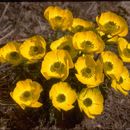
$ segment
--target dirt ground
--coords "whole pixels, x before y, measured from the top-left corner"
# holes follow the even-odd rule
[[[71,111],[67,113],[59,112],[52,107],[48,100],[48,105],[39,109],[28,109],[24,111],[20,109],[18,105],[10,98],[9,93],[12,89],[16,82],[20,79],[22,79],[22,76],[28,74],[21,71],[21,67],[14,68],[7,65],[0,65],[0,130],[54,130],[52,129],[58,130],[62,130],[66,129],[71,130],[130,130],[130,94],[126,97],[119,93],[115,92],[112,88],[108,87],[106,91],[105,98],[104,110],[103,114],[99,116],[94,120],[88,118],[82,113],[80,113],[78,108]],[[43,17],[43,10],[50,5],[56,5],[60,6],[64,8],[69,8],[73,13],[74,17],[85,18],[83,19],[95,21],[95,17],[102,12],[110,10],[113,11],[127,19],[129,26],[130,30],[130,2],[126,1],[114,2],[92,2],[49,2],[33,3],[35,2],[7,3],[1,2],[0,5],[0,46],[4,45],[7,41],[16,40],[22,42],[27,38],[36,34],[40,34],[47,38],[53,36],[52,31],[49,26],[49,25]],[[44,102],[45,97],[47,96],[47,92],[43,92],[45,93],[41,99]],[[49,88],[54,81],[49,84],[45,82],[43,83]],[[126,39],[130,40],[130,32]],[[130,65],[127,64],[127,65],[130,70]],[[33,66],[29,69],[32,70]],[[35,79],[35,77],[32,78]]]

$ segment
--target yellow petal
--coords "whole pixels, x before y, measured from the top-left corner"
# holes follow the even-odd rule
[[[43,104],[39,102],[33,102],[35,103],[31,104],[31,107],[37,108],[42,106]]]
[[[85,109],[84,111],[87,116],[92,119],[95,119],[95,116],[91,114],[90,115],[89,109]]]
[[[94,105],[94,103],[89,107],[88,108],[88,109],[91,115],[98,115],[102,113],[103,109],[103,104],[98,105],[95,103]]]

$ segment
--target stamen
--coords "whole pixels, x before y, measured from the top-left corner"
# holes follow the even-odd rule
[[[80,32],[84,30],[84,27],[80,25],[75,26],[77,27],[72,27],[72,31],[75,32]]]
[[[85,49],[87,49],[94,48],[94,44],[91,43],[93,42],[88,41],[84,41],[83,43],[82,41],[81,47]]]
[[[57,101],[61,103],[65,101],[66,98],[64,94],[61,94],[57,96]]]
[[[123,83],[123,79],[124,78],[120,77],[119,81],[117,81],[118,84],[122,84]]]
[[[87,68],[89,67],[85,68],[81,70],[82,76],[89,78],[92,77],[93,74],[91,68]]]
[[[113,68],[113,66],[111,62],[105,62],[104,65],[104,70],[107,71],[111,71]]]
[[[65,50],[70,51],[71,49],[72,48],[68,45],[67,45],[62,48]]]
[[[57,16],[56,15],[55,20],[60,21],[62,18],[63,17]]]
[[[71,50],[71,47],[67,44],[71,44],[68,42],[64,42],[56,49],[63,49],[69,51]]]
[[[52,72],[56,72],[60,74],[63,74],[64,73],[65,65],[63,63],[59,62],[55,62],[51,67],[52,68],[50,68]]]
[[[87,107],[91,106],[92,104],[92,100],[90,98],[86,98],[83,102],[83,104]]]
[[[33,96],[31,96],[31,92],[27,91],[25,91],[20,98],[21,100],[26,101],[31,100],[29,99]]]
[[[12,52],[10,53],[8,58],[10,59],[14,59],[15,60],[20,58],[19,54],[16,52]]]
[[[35,55],[40,54],[44,52],[44,48],[40,46],[33,46],[31,47],[30,48],[30,55],[34,56]]]
[[[118,26],[113,22],[109,22],[104,25],[104,26],[106,33],[111,33],[118,30],[119,26]]]
[[[129,58],[130,58],[130,49],[126,48],[123,50],[124,55]]]

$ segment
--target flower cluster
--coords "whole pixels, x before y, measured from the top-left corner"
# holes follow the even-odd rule
[[[49,81],[54,78],[61,80],[53,85],[52,86],[49,92],[49,97],[52,102],[52,104],[58,111],[62,110],[67,111],[74,108],[76,100],[77,100],[80,110],[84,112],[89,118],[93,118],[103,112],[104,103],[104,99],[100,89],[105,83],[105,77],[111,81],[111,87],[127,96],[130,86],[130,76],[129,71],[123,62],[130,63],[130,43],[124,38],[128,33],[128,25],[125,19],[117,14],[110,11],[101,13],[101,15],[96,17],[96,24],[87,20],[79,18],[74,18],[72,13],[67,9],[63,9],[59,7],[55,6],[49,6],[43,13],[45,18],[48,22],[53,30],[56,32],[60,31],[64,32],[62,37],[56,39],[50,43],[46,42],[43,36],[37,35],[27,39],[22,43],[14,41],[8,43],[0,49],[0,62],[3,63],[7,62],[13,65],[26,64],[32,64],[41,61],[41,69],[40,73],[42,74],[44,80]],[[41,107],[42,103],[38,102],[40,95],[43,90],[42,86],[38,82],[27,79],[17,82],[16,86],[10,94],[13,99],[19,104],[21,108],[25,109],[25,107]],[[71,69],[75,70],[75,78],[80,82],[76,85],[80,88],[80,92],[75,86],[70,85],[67,79],[71,76],[69,72]],[[117,46],[118,54],[110,49],[111,45]],[[46,45],[49,45],[50,49],[47,49]],[[43,85],[45,90],[48,87]]]

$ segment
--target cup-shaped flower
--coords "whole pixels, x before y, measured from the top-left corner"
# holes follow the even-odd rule
[[[88,21],[80,18],[74,18],[73,21],[72,25],[69,29],[69,31],[70,31],[74,33],[87,30],[90,30],[94,28],[94,23]]]
[[[77,98],[77,94],[76,94],[75,90],[72,89],[70,85],[66,82],[61,82],[54,84],[51,88],[50,93],[49,91],[49,96],[52,101],[53,106],[60,111],[61,109],[65,111],[67,111],[73,108],[74,108],[74,107],[73,103],[75,102]]]
[[[46,43],[43,37],[39,35],[35,35],[37,36],[34,36],[30,38],[26,39],[20,47],[20,52],[22,56],[28,60],[28,63],[32,63],[36,62],[44,56],[46,51]]]
[[[68,35],[64,36],[60,38],[59,39],[52,42],[50,46],[51,50],[61,49],[66,50],[68,51],[72,58],[73,58],[77,55],[77,51],[73,48],[72,41],[72,36]]]
[[[73,20],[73,16],[71,12],[72,11],[70,11],[67,9],[63,9],[57,6],[50,6],[44,11],[44,15],[46,19],[47,19],[51,26],[53,30],[58,30],[58,29],[63,31],[68,29],[72,24]]]
[[[125,36],[128,34],[128,25],[124,18],[110,11],[105,12],[101,13],[101,15],[96,17],[96,21],[98,24],[100,29],[107,34],[112,35],[110,36],[116,35],[124,37]]]
[[[9,63],[13,65],[17,65],[21,63],[23,60],[23,59],[19,51],[20,43],[13,41],[11,42],[9,42],[1,48],[0,49],[0,62],[4,63],[5,62]]]
[[[123,71],[119,79],[120,80],[113,79],[112,82],[111,86],[117,91],[119,91],[125,95],[129,94],[128,93],[129,90],[130,92],[130,77],[128,69],[124,66]]]
[[[70,55],[69,54],[66,50],[54,50],[52,51],[51,51],[46,54],[42,63],[41,72],[44,77],[48,80],[51,78],[59,78],[63,80],[64,80],[68,77],[69,71],[69,69],[74,67],[74,65]]]
[[[104,81],[103,66],[103,65],[99,59],[96,62],[91,56],[87,55],[85,56],[83,56],[79,57],[75,64],[75,68],[76,68],[78,74],[75,74],[78,80],[82,83],[88,85],[86,86],[90,88],[95,87],[97,86]]]
[[[103,106],[104,100],[102,95],[99,89],[97,88],[85,88],[83,89],[82,89],[78,96],[78,101],[79,107],[82,112],[83,110],[85,114],[90,118],[94,119],[96,117],[94,116],[100,115],[103,111]]]
[[[123,69],[123,63],[114,52],[109,51],[105,51],[101,53],[101,59],[103,63],[103,65],[104,71],[106,75],[112,78],[116,78],[118,81],[122,73]]]
[[[93,52],[97,53],[101,53],[104,49],[104,43],[100,36],[94,32],[92,31],[86,31],[84,32],[78,32],[74,34],[73,39],[73,45],[75,49],[83,51],[87,53],[95,53]]]
[[[130,62],[130,42],[129,44],[127,40],[123,38],[119,38],[118,41],[118,49],[120,57],[121,57],[124,62]]]
[[[37,108],[42,106],[42,103],[38,102],[39,96],[40,98],[40,94],[43,90],[42,87],[38,82],[34,81],[33,81],[30,79],[25,79],[27,80],[18,81],[15,88],[14,88],[13,92],[10,92],[10,94],[14,101],[23,109],[25,109],[27,107],[32,107]]]

